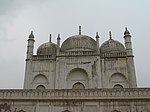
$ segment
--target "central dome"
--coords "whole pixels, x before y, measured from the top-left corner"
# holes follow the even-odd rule
[[[95,51],[97,47],[96,42],[94,39],[88,36],[84,35],[76,35],[72,36],[68,38],[63,42],[61,47],[61,51]]]

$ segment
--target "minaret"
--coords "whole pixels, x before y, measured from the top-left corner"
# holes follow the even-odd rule
[[[132,48],[131,36],[130,33],[126,27],[125,29],[124,36],[125,44],[127,55],[127,67],[128,75],[129,79],[128,77],[129,81],[128,79],[129,84],[129,88],[136,88],[137,87],[136,76],[134,62],[134,58]]]
[[[60,34],[58,34],[57,41],[57,55],[59,55],[60,49]]]
[[[27,60],[32,58],[34,46],[34,40],[35,42],[33,32],[32,30],[31,33],[29,36],[27,50]]]
[[[26,65],[25,72],[24,85],[24,89],[29,89],[33,88],[30,86],[31,82],[32,77],[31,79],[31,72],[32,60],[34,45],[34,40],[35,42],[33,32],[32,30],[31,33],[29,36],[27,50],[27,52]]]
[[[125,45],[128,57],[129,56],[133,56],[132,45],[130,32],[128,30],[126,26],[124,34]]]
[[[99,55],[99,38],[100,38],[98,34],[98,32],[96,34],[96,38],[97,48],[97,52]]]

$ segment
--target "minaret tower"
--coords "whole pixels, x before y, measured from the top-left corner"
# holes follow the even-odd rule
[[[131,36],[129,31],[128,31],[127,27],[125,28],[124,37],[125,44],[127,55],[127,67],[128,71],[129,83],[129,87],[132,88],[136,88],[137,87],[136,76],[134,62],[134,58],[132,48]]]
[[[28,80],[32,78],[28,78],[32,75],[30,75],[31,72],[30,67],[31,69],[32,60],[34,45],[34,40],[35,42],[33,32],[32,30],[31,33],[29,36],[27,48],[27,52],[26,65],[25,73],[25,77],[24,80],[25,78],[24,83],[24,89],[28,88],[30,86],[28,85],[30,81]]]
[[[99,54],[100,53],[99,48],[99,38],[100,38],[98,34],[98,33],[97,31],[96,36],[97,48],[97,53]]]
[[[32,30],[31,33],[29,36],[27,50],[27,60],[32,58],[34,46],[34,40],[35,42],[33,32]]]
[[[57,55],[59,55],[60,51],[60,34],[58,34],[57,41]]]
[[[126,26],[124,34],[125,45],[128,57],[129,56],[133,56],[132,45],[130,32],[128,30]]]

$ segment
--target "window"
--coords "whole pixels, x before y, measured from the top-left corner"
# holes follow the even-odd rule
[[[41,85],[39,85],[35,88],[37,89],[44,90],[45,88],[45,86]]]
[[[123,88],[123,86],[119,84],[117,84],[113,86],[115,87],[113,88]]]
[[[74,84],[72,88],[73,89],[85,89],[85,87],[82,83],[78,82]]]

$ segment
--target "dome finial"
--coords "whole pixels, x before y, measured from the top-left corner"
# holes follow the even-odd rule
[[[96,34],[96,38],[99,38],[99,35],[97,31]]]
[[[51,35],[50,33],[49,42],[51,42]]]
[[[81,35],[81,26],[79,26],[79,35]]]
[[[58,34],[57,40],[60,40],[60,34]]]
[[[29,36],[30,39],[34,39],[33,31],[31,31],[31,34]]]
[[[127,28],[126,26],[125,29],[124,35],[130,35],[130,33]]]
[[[109,32],[109,37],[111,41],[112,39],[112,35],[110,30]]]

